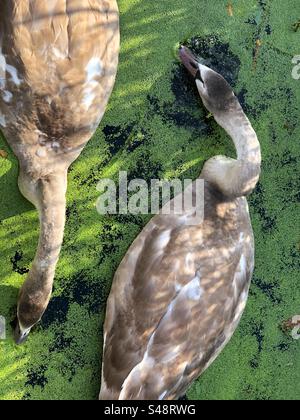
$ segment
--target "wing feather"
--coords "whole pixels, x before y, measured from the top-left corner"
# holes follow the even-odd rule
[[[4,88],[16,99],[7,104],[0,102],[0,109],[15,127],[15,114],[22,120],[22,127],[27,126],[29,132],[34,132],[33,124],[38,123],[38,130],[46,135],[53,134],[58,142],[65,141],[59,137],[83,130],[88,140],[103,116],[114,83],[117,70],[119,46],[119,20],[116,0],[33,0],[29,1],[11,0],[0,4],[0,22],[1,44],[0,57],[5,57],[6,64],[11,66],[21,83],[17,85],[0,69],[0,77],[6,77]],[[82,133],[78,141],[84,142],[85,137]],[[66,149],[70,145],[66,143]]]
[[[241,291],[239,285],[246,284],[249,279],[250,272],[241,267],[241,261],[245,258],[241,255],[239,263],[234,266],[235,275],[231,284],[231,297],[230,306],[212,307],[209,303],[209,298],[201,286],[201,278],[196,272],[194,279],[180,290],[174,299],[170,303],[163,317],[150,338],[141,362],[135,366],[123,383],[119,399],[124,400],[146,400],[175,399],[184,394],[190,383],[195,379],[211,364],[227,343],[236,329],[246,304],[248,290]],[[231,328],[225,328],[226,320]],[[236,289],[240,290],[239,295],[235,294]]]
[[[238,323],[246,301],[253,265],[253,239],[248,216],[239,220],[238,212],[234,213],[235,223],[217,220],[212,210],[208,205],[205,223],[201,226],[188,226],[172,225],[172,218],[158,216],[151,221],[129,250],[116,273],[108,303],[105,333],[102,398],[139,399],[168,399],[178,398],[190,382],[201,373],[230,338]],[[245,235],[241,238],[242,224],[245,229]]]

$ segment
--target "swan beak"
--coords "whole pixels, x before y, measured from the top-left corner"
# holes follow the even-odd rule
[[[184,46],[181,46],[179,50],[179,56],[183,64],[191,75],[192,75],[194,79],[200,78],[201,81],[200,66],[200,62],[188,48]]]
[[[31,328],[24,330],[20,327],[19,321],[17,319],[17,324],[15,329],[14,332],[14,340],[17,345],[21,345],[26,342],[27,339],[29,335]]]

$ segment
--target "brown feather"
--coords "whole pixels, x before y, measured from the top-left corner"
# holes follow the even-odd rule
[[[237,150],[237,160],[218,155],[206,162],[200,177],[205,183],[203,201],[204,209],[204,221],[195,224],[194,216],[195,210],[186,205],[184,215],[174,214],[175,202],[184,201],[181,195],[171,202],[171,214],[162,213],[151,220],[128,251],[115,276],[107,308],[105,331],[102,385],[99,399],[137,399],[156,400],[177,399],[186,391],[191,382],[204,372],[220,353],[232,336],[239,322],[245,307],[254,266],[254,240],[246,197],[254,188],[259,178],[261,159],[260,145],[256,134],[228,83],[220,75],[198,62],[190,51],[181,46],[180,56],[183,63],[196,81],[201,98],[206,108],[212,112],[216,120],[232,138]],[[199,186],[196,181],[193,185],[194,204]]]
[[[204,371],[230,338],[238,324],[247,295],[254,264],[253,255],[253,236],[245,197],[228,202],[206,183],[205,192],[205,221],[199,226],[190,226],[184,223],[174,223],[174,219],[163,215],[156,216],[139,236],[127,253],[116,274],[108,304],[105,332],[105,344],[103,368],[103,386],[100,399],[176,399],[184,393],[191,382]],[[197,295],[197,280],[193,292],[192,283],[195,278],[200,279],[201,297]]]
[[[65,200],[67,171],[70,165],[79,155],[85,145],[94,133],[103,115],[114,84],[118,63],[119,41],[119,18],[116,0],[8,0],[0,2],[0,127],[20,162],[19,187],[24,196],[36,206],[40,213],[41,231],[38,250],[29,275],[21,290],[18,304],[19,334],[27,330],[38,322],[46,308],[50,297],[56,265],[62,243],[65,220]]]

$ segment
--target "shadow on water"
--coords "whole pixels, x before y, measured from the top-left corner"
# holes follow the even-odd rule
[[[18,295],[19,289],[15,287],[7,285],[0,285],[0,316],[5,318],[6,324],[6,328],[7,336],[10,336],[12,331],[11,324],[14,319],[16,311],[16,303]]]
[[[33,207],[22,195],[19,190],[18,185],[18,163],[12,152],[10,150],[2,133],[0,131],[0,149],[4,149],[8,153],[8,157],[4,159],[0,157],[0,174],[1,172],[1,166],[7,166],[7,171],[6,169],[2,175],[0,175],[0,221],[2,221],[11,217],[30,211]]]

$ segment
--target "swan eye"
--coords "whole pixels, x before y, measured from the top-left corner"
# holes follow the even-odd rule
[[[192,66],[194,69],[198,69],[198,67],[194,61],[190,61],[191,68]]]
[[[200,71],[199,68],[195,76],[195,80],[197,80],[201,81],[204,86],[205,84],[205,83],[203,79],[202,80],[202,76]]]

